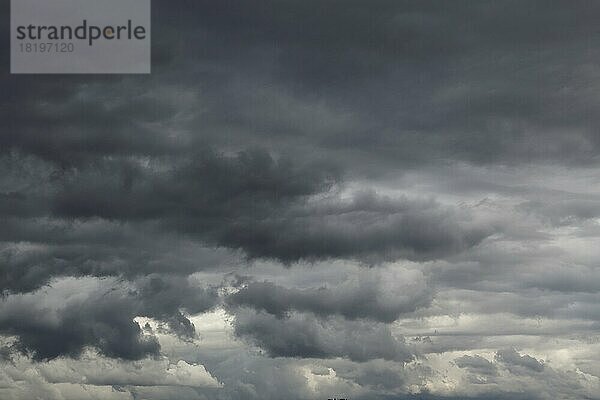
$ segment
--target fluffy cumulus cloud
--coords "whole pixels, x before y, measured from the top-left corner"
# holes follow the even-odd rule
[[[192,400],[301,399],[600,399],[600,308],[600,252],[597,245],[600,229],[598,86],[600,75],[600,6],[593,2],[485,1],[444,3],[425,1],[189,1],[178,3],[153,0],[153,73],[141,76],[9,75],[8,49],[0,53],[0,314],[0,399],[188,399]],[[8,20],[0,28],[8,36]]]

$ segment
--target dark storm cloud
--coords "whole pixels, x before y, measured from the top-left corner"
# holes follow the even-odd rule
[[[9,122],[0,135],[0,148],[2,152],[16,150],[25,154],[31,154],[62,165],[68,165],[84,163],[91,159],[108,154],[125,156],[135,154],[150,154],[157,155],[176,152],[175,144],[163,134],[143,127],[143,123],[152,123],[152,115],[161,118],[160,114],[171,108],[167,102],[153,103],[153,98],[147,101],[152,104],[135,104],[136,100],[111,99],[102,85],[90,88],[84,84],[66,80],[63,91],[56,92],[57,83],[51,84],[42,80],[39,86],[32,86],[30,91],[22,91],[23,98],[9,99],[11,107],[3,107],[3,119]],[[137,122],[136,118],[144,118]]]
[[[456,254],[475,246],[495,231],[496,227],[472,221],[466,221],[454,210],[448,209],[433,201],[426,200],[390,199],[371,192],[356,193],[350,200],[336,199],[302,209],[297,209],[282,218],[273,218],[254,222],[249,227],[236,222],[224,237],[224,243],[244,249],[251,257],[273,257],[287,263],[303,259],[312,260],[349,257],[372,261],[392,260],[402,258],[413,260],[430,260]]]
[[[582,84],[594,77],[594,70],[573,68],[594,55],[589,50],[597,35],[590,25],[597,7],[574,8],[558,3],[553,7],[510,4],[504,7],[488,2],[440,7],[433,3],[377,1],[366,10],[360,2],[330,2],[323,4],[288,1],[284,2],[211,4],[204,2],[186,2],[185,12],[164,2],[155,2],[156,49],[163,59],[152,77],[6,77],[0,112],[7,125],[0,132],[1,151],[47,160],[55,171],[46,193],[17,188],[0,193],[0,214],[11,217],[2,233],[6,240],[44,242],[57,239],[57,233],[23,229],[40,221],[23,219],[50,215],[67,219],[98,217],[125,221],[155,220],[171,229],[193,234],[212,245],[244,250],[249,257],[277,259],[284,262],[329,258],[394,259],[428,260],[455,254],[476,245],[493,231],[487,227],[466,227],[441,207],[401,201],[383,211],[377,196],[358,196],[355,200],[328,206],[329,210],[303,207],[303,197],[323,193],[330,184],[356,169],[378,174],[389,172],[390,166],[428,164],[440,159],[488,163],[561,158],[565,162],[590,162],[595,148],[592,93]],[[94,274],[86,264],[63,262],[64,257],[53,257],[8,274],[7,287],[17,288],[22,274],[25,288],[34,288],[54,274]],[[244,148],[259,142],[276,152],[287,152],[309,164],[326,157],[329,165],[291,167],[266,155],[249,152],[237,157],[197,156],[206,147]],[[551,45],[572,56],[569,60],[544,50]],[[583,204],[574,213],[589,216],[593,205]],[[27,158],[15,158],[15,168],[27,166]],[[385,171],[373,158],[385,158]],[[98,253],[97,248],[85,247],[85,253]],[[535,9],[537,16],[533,24],[529,15]],[[41,264],[47,264],[49,273],[42,273]],[[587,34],[585,45],[576,39]]]
[[[10,214],[23,207],[22,213],[7,218],[3,236],[5,240],[60,244],[55,250],[44,249],[32,254],[34,258],[55,252],[63,255],[47,259],[48,267],[42,271],[27,263],[28,256],[16,258],[6,256],[9,264],[22,263],[23,269],[6,268],[6,287],[19,288],[19,279],[24,279],[23,287],[35,287],[53,274],[72,273],[107,275],[115,273],[119,258],[132,265],[124,267],[124,272],[134,267],[146,272],[145,259],[121,244],[139,240],[134,237],[136,229],[185,233],[208,245],[241,250],[251,258],[271,258],[287,263],[303,260],[314,260],[340,257],[375,261],[400,258],[417,260],[438,258],[458,253],[479,243],[497,228],[469,220],[468,215],[430,200],[390,199],[371,192],[358,193],[346,201],[336,194],[338,179],[336,169],[327,164],[295,165],[286,158],[276,159],[264,151],[254,150],[230,156],[204,152],[191,159],[146,165],[132,161],[98,161],[84,168],[71,169],[45,182],[47,189],[30,188],[6,193],[3,205]],[[97,219],[97,228],[86,231],[85,224]],[[82,257],[90,262],[74,264],[75,258],[83,262]],[[28,201],[40,207],[27,207]]]
[[[595,68],[596,45],[600,40],[596,27],[598,5],[588,2],[578,8],[564,2],[545,3],[532,1],[527,3],[461,2],[441,6],[436,2],[375,1],[366,9],[361,2],[228,2],[216,5],[211,2],[186,2],[181,8],[158,0],[154,5],[155,53],[169,54],[150,77],[28,77],[4,78],[2,117],[8,124],[0,136],[3,150],[16,150],[67,165],[105,156],[181,154],[206,143],[239,148],[251,143],[265,143],[278,149],[324,152],[349,169],[375,168],[374,158],[382,159],[376,173],[395,164],[416,166],[443,160],[461,160],[487,164],[553,160],[566,163],[593,163],[598,145],[594,94]]]
[[[133,320],[135,313],[133,306],[122,293],[112,292],[108,288],[108,292],[97,291],[81,301],[70,301],[65,298],[65,303],[50,312],[36,295],[24,295],[3,300],[0,315],[0,332],[17,336],[16,349],[29,354],[36,360],[52,359],[62,355],[73,357],[79,356],[86,346],[93,346],[103,355],[128,359],[137,359],[150,355],[158,355],[160,347],[155,338],[142,336],[140,328]]]
[[[596,398],[595,377],[565,369],[578,368],[599,319],[597,257],[590,244],[597,234],[598,198],[591,195],[598,158],[600,7],[596,2],[393,1],[190,1],[153,0],[153,74],[149,76],[0,76],[0,291],[0,334],[14,338],[16,348],[38,360],[78,356],[89,347],[103,355],[130,360],[157,356],[195,357],[217,369],[227,387],[206,392],[189,388],[135,388],[132,396],[148,398],[258,399],[327,397],[346,388],[354,399],[509,399]],[[218,289],[195,283],[189,275],[216,267],[227,273],[251,260],[227,305],[236,338],[214,350],[211,339],[194,348],[197,315],[219,306]],[[388,263],[424,272],[419,277],[384,275],[379,279],[341,283],[331,278],[349,263],[374,275]],[[149,328],[142,330],[133,320],[137,315],[156,319],[158,333],[175,335],[185,350],[161,348]],[[296,277],[296,269],[277,268],[305,262],[330,275]],[[456,356],[445,351],[482,352],[500,348],[492,362],[475,355]],[[391,329],[417,332],[409,345]],[[0,71],[7,72],[8,52],[0,52]],[[534,357],[513,350],[538,346]],[[33,374],[7,381],[18,387]],[[7,47],[7,18],[0,25]],[[550,360],[559,349],[561,363]],[[512,179],[533,172],[529,180]],[[572,193],[555,189],[572,185]]]
[[[218,302],[217,288],[205,288],[191,285],[188,279],[178,276],[162,276],[155,273],[137,281],[137,293],[140,303],[139,315],[151,317],[166,322],[170,331],[184,338],[195,338],[195,328],[193,324],[181,311],[191,314],[196,314],[204,312],[216,306]]]
[[[193,286],[184,278],[153,275],[136,282],[132,288],[122,287],[113,280],[102,281],[69,279],[56,282],[49,287],[27,294],[6,296],[0,303],[0,332],[15,336],[17,341],[14,347],[18,350],[31,355],[35,360],[46,360],[62,356],[77,357],[88,347],[94,348],[102,355],[127,359],[138,359],[159,354],[160,346],[154,336],[143,335],[139,325],[132,320],[138,316],[152,317],[167,324],[170,330],[182,337],[193,337],[195,333],[193,325],[181,312],[203,313],[217,303],[217,295],[214,289]]]
[[[174,276],[155,274],[150,274],[135,281],[136,288],[135,292],[143,309],[143,315],[160,319],[167,318],[173,316],[181,322],[182,314],[178,311],[183,311],[189,314],[196,314],[204,312],[214,307],[218,302],[218,288],[209,286],[205,287],[197,283],[193,283],[190,279],[180,276]]]
[[[437,160],[460,160],[488,164],[537,161],[541,162],[594,163],[598,143],[594,118],[596,113],[593,91],[585,84],[595,82],[595,59],[600,36],[595,28],[600,9],[590,1],[577,8],[565,2],[552,2],[552,7],[542,2],[507,2],[501,6],[493,2],[457,2],[442,6],[438,2],[378,1],[370,4],[368,10],[359,2],[268,2],[210,4],[196,1],[184,12],[164,6],[167,23],[160,27],[175,35],[181,24],[190,24],[190,40],[180,39],[189,56],[201,53],[196,62],[222,66],[217,75],[235,75],[235,83],[222,85],[214,108],[207,113],[211,122],[230,127],[238,127],[271,143],[284,135],[289,143],[300,142],[334,153],[342,151],[379,157],[401,165],[431,163]],[[335,127],[324,123],[325,117],[315,124],[295,118],[302,107],[292,107],[298,104],[321,104],[337,116],[353,115],[351,123]],[[276,84],[271,96],[265,99],[260,89],[268,82]],[[288,99],[285,107],[277,108],[277,99]],[[224,108],[235,103],[235,114]],[[238,83],[255,81],[255,87]],[[288,121],[280,116],[287,111]],[[340,160],[350,167],[350,160]]]
[[[162,273],[186,275],[201,270],[213,268],[219,263],[232,258],[221,252],[206,248],[201,244],[185,240],[166,234],[160,229],[152,224],[131,224],[94,219],[85,221],[77,221],[47,218],[17,219],[4,219],[4,226],[0,233],[4,243],[0,244],[0,292],[26,292],[36,289],[45,284],[54,277],[75,276],[94,276],[98,277],[121,276],[131,279],[153,273]],[[141,236],[139,230],[145,232]]]
[[[129,220],[171,218],[183,229],[193,230],[195,222],[203,222],[196,229],[216,229],[211,225],[218,223],[220,219],[246,216],[250,218],[255,214],[257,219],[297,198],[322,192],[335,182],[334,172],[326,165],[314,165],[296,168],[287,160],[276,160],[266,152],[257,150],[242,152],[234,156],[225,156],[208,152],[182,162],[147,168],[118,163],[106,163],[68,177],[54,200],[54,210],[57,215],[65,217],[97,217]],[[186,220],[193,220],[191,226],[186,226]]]
[[[382,287],[384,282],[374,279],[364,279],[359,281],[358,285],[347,284],[331,288],[305,289],[288,288],[276,285],[270,282],[252,282],[228,298],[228,303],[233,306],[247,306],[262,310],[281,318],[293,310],[304,312],[309,311],[319,316],[339,315],[351,320],[360,319],[368,319],[383,322],[392,322],[404,313],[409,313],[421,307],[429,305],[432,297],[431,289],[418,280],[403,282],[401,276],[385,276],[381,279],[394,280],[394,284],[398,289],[394,291],[387,291]]]
[[[403,340],[393,336],[388,326],[371,322],[349,321],[337,318],[322,320],[314,317],[309,314],[293,314],[285,318],[278,318],[269,314],[240,309],[236,314],[234,325],[236,335],[247,339],[263,349],[272,357],[326,358],[344,357],[357,361],[363,361],[380,358],[388,360],[407,361],[412,358],[410,350]]]
[[[110,164],[106,171],[77,174],[66,181],[54,200],[54,214],[64,217],[88,218],[93,217],[122,220],[157,220],[167,227],[199,236],[210,244],[243,250],[251,258],[274,258],[284,262],[338,257],[431,259],[459,252],[476,245],[493,231],[494,227],[465,223],[458,214],[432,201],[393,200],[370,193],[359,193],[349,202],[334,197],[329,201],[311,201],[309,196],[325,195],[335,182],[335,175],[328,166],[295,167],[286,160],[275,160],[264,151],[242,152],[233,157],[212,155],[203,156],[164,173],[147,170],[130,174],[119,169],[115,171]]]

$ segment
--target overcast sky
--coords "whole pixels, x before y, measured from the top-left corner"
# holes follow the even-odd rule
[[[8,21],[3,17],[0,87],[0,371],[0,399],[258,400],[347,398],[353,400],[518,399],[600,399],[600,3],[595,1],[526,1],[270,0],[254,1],[152,0],[152,75],[8,75]]]

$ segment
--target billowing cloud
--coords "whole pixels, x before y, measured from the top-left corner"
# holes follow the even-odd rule
[[[309,311],[319,316],[340,315],[350,320],[361,319],[368,319],[383,322],[392,322],[400,316],[414,311],[429,304],[432,297],[431,289],[420,272],[400,269],[388,268],[382,270],[374,268],[349,279],[338,286],[306,289],[285,288],[270,282],[251,282],[228,298],[228,303],[233,306],[246,306],[265,311],[280,318],[292,311]]]
[[[25,294],[9,295],[0,301],[0,332],[17,338],[13,347],[37,360],[47,360],[62,356],[78,357],[89,346],[105,356],[126,359],[138,359],[159,354],[160,346],[154,335],[146,335],[133,319],[138,316],[148,316],[163,320],[178,334],[186,336],[194,335],[193,325],[182,315],[180,310],[205,311],[214,305],[216,299],[202,288],[192,288],[183,281],[175,281],[178,286],[173,286],[174,282],[156,277],[152,277],[136,286],[119,286],[114,279],[101,280],[69,278],[54,282],[49,287]],[[188,290],[188,297],[183,293]]]
[[[509,368],[514,367],[520,367],[532,370],[532,371],[541,372],[544,370],[544,364],[532,357],[526,354],[521,356],[516,350],[512,349],[505,349],[497,352],[496,357],[497,360],[507,365]]]
[[[172,2],[153,0],[153,69],[149,76],[78,76],[10,75],[7,50],[0,58],[0,256],[0,399],[183,399],[204,400],[349,398],[359,400],[422,399],[598,399],[600,381],[598,332],[600,291],[600,193],[598,187],[599,4],[591,2],[493,1],[440,3],[428,1],[284,1]],[[9,20],[2,20],[0,29],[8,38]],[[0,6],[8,16],[8,1]]]
[[[309,315],[293,314],[285,318],[278,318],[269,314],[249,312],[241,309],[236,315],[235,324],[235,334],[241,337],[245,337],[267,351],[271,356],[280,357],[323,358],[346,357],[352,360],[362,361],[379,358],[400,361],[410,360],[412,356],[409,349],[404,343],[403,339],[393,336],[390,330],[386,325],[360,321],[351,322],[336,318],[321,320]]]

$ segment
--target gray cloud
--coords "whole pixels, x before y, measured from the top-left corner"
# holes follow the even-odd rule
[[[459,368],[463,368],[467,369],[471,372],[485,375],[492,376],[496,375],[497,371],[497,367],[493,363],[482,357],[477,355],[473,356],[466,355],[453,360]]]
[[[276,160],[265,151],[249,151],[230,156],[207,153],[177,163],[145,166],[139,162],[98,162],[86,168],[70,170],[47,182],[48,188],[42,192],[38,189],[13,191],[5,196],[4,206],[11,215],[8,219],[4,236],[9,240],[61,244],[55,251],[62,254],[52,260],[46,272],[31,270],[36,265],[26,265],[17,276],[13,269],[9,272],[8,287],[34,287],[53,273],[114,274],[113,261],[120,256],[139,265],[148,263],[128,248],[113,249],[124,240],[140,242],[134,235],[135,229],[151,229],[155,231],[182,232],[208,245],[242,250],[251,258],[272,258],[286,263],[333,258],[358,258],[369,262],[400,258],[419,260],[437,258],[461,252],[476,245],[495,231],[496,227],[469,220],[470,216],[430,200],[392,199],[369,192],[357,193],[348,201],[330,191],[336,180],[336,173],[327,164],[296,167],[286,159]],[[35,212],[33,205],[27,215],[13,215],[16,207],[22,207],[31,199],[32,204],[42,204]],[[90,262],[73,266],[73,258],[90,257]],[[94,231],[85,232],[85,224],[98,219]],[[75,234],[80,226],[84,236]],[[105,246],[110,246],[110,254],[105,253]],[[81,255],[81,249],[86,249],[87,256]],[[121,225],[117,221],[136,225]],[[359,224],[362,230],[352,229]],[[116,266],[122,271],[128,267]]]
[[[496,359],[501,362],[508,366],[509,370],[512,367],[521,367],[529,369],[533,371],[540,372],[544,371],[544,364],[532,357],[526,354],[525,355],[521,355],[514,349],[499,350],[496,355]]]
[[[388,269],[383,271],[371,270],[361,275],[356,279],[352,279],[332,288],[301,289],[287,288],[268,282],[253,282],[249,283],[239,291],[228,297],[228,303],[233,306],[247,306],[262,310],[281,318],[293,311],[310,312],[320,316],[340,315],[349,320],[362,319],[368,319],[383,322],[392,322],[403,314],[407,314],[425,306],[429,305],[433,294],[420,273],[408,271],[396,271]]]
[[[299,314],[294,314],[282,319],[268,314],[252,312],[243,309],[236,312],[235,327],[236,335],[246,338],[255,343],[274,357],[328,358],[337,357],[346,357],[352,360],[363,361],[379,358],[390,360],[407,361],[413,358],[409,349],[404,343],[403,339],[394,337],[386,325],[357,321],[352,322],[341,319],[333,318],[324,321],[307,315]]]
[[[195,332],[192,324],[181,312],[199,313],[211,308],[217,303],[217,294],[209,289],[192,287],[186,279],[155,276],[148,276],[131,288],[117,286],[114,280],[97,280],[89,278],[83,280],[69,279],[55,282],[49,287],[27,294],[9,295],[0,301],[0,332],[15,336],[17,340],[13,348],[30,355],[36,360],[45,360],[63,356],[77,357],[88,347],[94,348],[102,355],[127,359],[138,359],[159,354],[160,346],[155,337],[142,334],[142,330],[133,319],[138,316],[152,317],[167,323],[172,332],[184,337],[194,336]]]
[[[369,1],[245,1],[173,3],[157,0],[153,1],[153,73],[148,76],[10,76],[8,52],[0,52],[0,120],[0,359],[9,367],[0,371],[0,389],[12,398],[129,398],[251,399],[348,397],[354,399],[598,399],[597,330],[599,322],[598,173],[599,5],[594,2],[495,2]],[[133,377],[107,376],[94,360],[114,361],[127,372],[160,361],[164,387],[148,384],[157,373],[154,366]],[[171,375],[202,364],[224,387],[193,387]],[[53,380],[47,365],[89,366],[87,383],[67,372]],[[152,329],[138,327],[135,317],[148,318]],[[8,19],[0,22],[7,49]],[[0,7],[8,15],[8,1]]]
[[[137,359],[150,355],[158,355],[160,347],[155,338],[141,336],[141,330],[133,320],[135,312],[125,293],[111,292],[110,287],[96,289],[91,293],[86,293],[80,298],[69,299],[61,296],[60,288],[53,302],[64,300],[64,304],[55,304],[53,309],[40,300],[44,297],[41,293],[18,295],[3,300],[0,316],[0,331],[17,337],[16,349],[29,354],[36,360],[52,359],[62,355],[76,357],[88,346],[96,347],[101,354],[128,359]],[[74,296],[71,287],[67,295]]]

